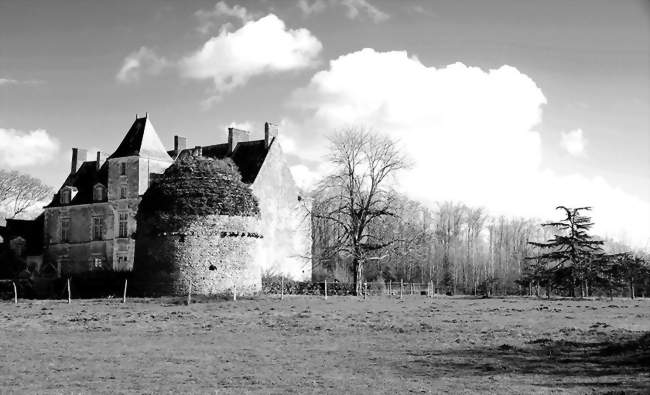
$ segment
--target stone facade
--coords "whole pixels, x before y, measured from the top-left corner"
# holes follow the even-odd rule
[[[311,277],[311,235],[307,201],[301,198],[283,154],[276,127],[266,123],[264,140],[249,140],[249,132],[230,128],[228,140],[220,144],[187,148],[187,139],[175,135],[174,150],[166,151],[148,117],[136,119],[116,151],[110,157],[98,151],[96,161],[88,161],[84,150],[73,148],[71,172],[50,204],[44,209],[43,267],[53,268],[58,276],[102,270],[117,271],[132,271],[134,266],[138,227],[136,216],[141,199],[152,181],[183,155],[196,155],[214,159],[230,159],[239,171],[243,182],[249,185],[259,204],[260,214],[256,228],[265,238],[250,240],[255,242],[255,265],[259,270],[285,274],[296,279],[307,279]],[[204,248],[194,236],[185,236],[185,240],[196,240],[184,245],[191,245],[196,241],[196,248]],[[230,239],[210,239],[222,246],[228,245]],[[236,261],[241,252],[234,252],[232,256],[219,252]],[[248,243],[246,237],[237,243]],[[216,278],[217,273],[210,273],[211,278]],[[183,256],[191,256],[187,249]]]
[[[260,233],[260,222],[258,217],[211,215],[195,219],[178,231],[158,234],[138,234],[135,274],[141,287],[146,290],[153,290],[167,294],[186,294],[189,290],[189,284],[192,283],[192,293],[206,295],[231,294],[236,289],[237,295],[252,295],[261,291],[261,272],[260,259],[262,255],[260,244],[262,237]]]

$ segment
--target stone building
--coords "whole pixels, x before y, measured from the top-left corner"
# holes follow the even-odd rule
[[[311,274],[310,250],[311,246],[310,225],[306,209],[287,165],[279,143],[277,127],[266,123],[264,139],[251,141],[249,132],[229,127],[227,143],[188,148],[185,137],[175,136],[173,149],[165,150],[149,118],[137,118],[114,153],[109,156],[97,151],[95,160],[87,161],[87,151],[77,148],[72,149],[71,171],[51,202],[44,209],[44,250],[43,265],[51,265],[58,275],[107,270],[118,271],[129,271],[133,269],[137,227],[136,215],[140,201],[154,177],[161,174],[179,158],[189,154],[216,159],[231,159],[241,175],[241,181],[249,185],[259,204],[261,233],[269,236],[262,239],[260,265],[261,270],[281,272],[296,278],[309,278]]]
[[[211,159],[193,155],[183,155],[158,178],[143,196],[137,216],[139,230],[137,235],[134,277],[139,290],[167,294],[184,294],[188,292],[191,282],[192,292],[205,295],[224,294],[235,292],[239,295],[249,295],[261,291],[262,271],[260,265],[264,257],[261,250],[262,240],[259,206],[249,186],[243,183],[238,170],[230,160]]]

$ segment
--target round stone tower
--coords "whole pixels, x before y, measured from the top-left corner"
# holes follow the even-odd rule
[[[191,282],[192,293],[210,295],[232,293],[236,287],[237,295],[251,295],[261,290],[261,271],[259,242],[261,238],[258,205],[249,186],[243,183],[235,165],[229,160],[217,160],[189,155],[178,160],[154,181],[143,196],[137,214],[137,236],[135,252],[134,275],[138,288],[158,294],[179,295],[187,293]]]

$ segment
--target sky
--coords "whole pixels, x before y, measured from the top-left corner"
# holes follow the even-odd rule
[[[171,148],[174,134],[186,136],[191,146],[225,142],[228,125],[250,129],[254,137],[262,135],[265,120],[280,124],[280,141],[297,182],[307,190],[326,170],[327,135],[343,128],[361,127],[396,138],[415,165],[399,179],[402,192],[433,207],[439,201],[452,200],[483,207],[495,215],[556,218],[555,205],[592,206],[597,233],[646,249],[650,248],[650,135],[649,131],[650,7],[646,1],[553,0],[433,1],[403,0],[163,1],[0,1],[0,168],[20,170],[58,188],[68,174],[71,147],[113,152],[135,118],[147,112],[163,142]]]

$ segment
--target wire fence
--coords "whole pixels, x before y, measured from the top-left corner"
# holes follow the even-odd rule
[[[281,279],[277,281],[263,281],[260,287],[242,287],[238,291],[236,282],[229,286],[221,286],[219,292],[211,293],[203,292],[199,284],[193,284],[188,281],[182,282],[170,279],[159,281],[137,279],[125,274],[114,274],[100,277],[69,277],[65,278],[0,280],[0,299],[11,300],[15,303],[20,299],[56,299],[67,300],[69,304],[74,299],[92,299],[101,298],[120,299],[124,302],[129,298],[152,298],[169,296],[187,298],[189,304],[193,296],[198,297],[207,296],[225,299],[263,295],[272,296],[308,295],[325,297],[355,295],[364,298],[382,296],[404,297],[409,296],[434,296],[440,294],[441,289],[435,287],[433,283],[377,282],[362,283],[359,293],[354,283],[325,281],[319,282],[301,282]]]

